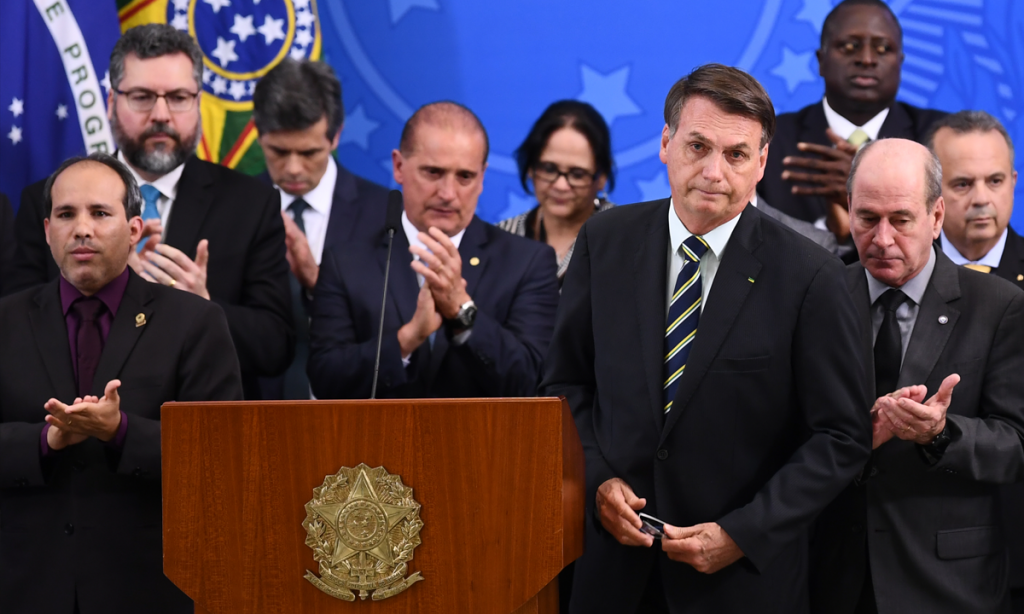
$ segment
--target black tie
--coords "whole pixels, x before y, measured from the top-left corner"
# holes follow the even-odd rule
[[[288,209],[292,214],[293,219],[301,232],[305,235],[306,233],[303,218],[304,211],[310,208],[309,204],[301,198],[296,198],[288,207]]]
[[[78,314],[79,321],[76,339],[77,353],[78,394],[83,397],[91,393],[92,385],[103,347],[103,341],[98,318],[104,306],[101,300],[95,297],[81,298],[73,304],[71,309]]]
[[[881,305],[884,311],[884,317],[876,338],[874,348],[874,354],[876,389],[876,397],[888,394],[896,390],[901,368],[902,356],[902,342],[899,324],[896,317],[896,311],[908,298],[901,290],[889,289],[877,300],[877,304]]]

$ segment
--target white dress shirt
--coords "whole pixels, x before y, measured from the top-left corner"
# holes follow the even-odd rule
[[[701,236],[710,247],[701,258],[699,263],[701,277],[702,291],[701,310],[703,311],[727,244],[741,216],[737,216]],[[670,200],[668,219],[670,238],[668,249],[668,274],[665,310],[667,316],[678,275],[686,261],[681,249],[682,243],[692,235],[679,218],[674,207],[674,202]]]
[[[184,167],[184,163],[152,182],[144,180],[124,157],[123,153],[119,150],[116,157],[128,168],[139,186],[150,185],[156,188],[161,193],[156,204],[164,231],[166,237],[172,206],[177,194],[178,186]]]
[[[329,156],[327,169],[317,186],[301,197],[309,206],[302,214],[306,238],[313,257],[317,265],[321,263],[338,174],[337,164],[332,156]],[[299,197],[290,194],[275,185],[281,196],[282,211],[288,211],[288,207]],[[293,219],[295,214],[289,212]]]
[[[826,98],[823,97],[822,103],[826,119],[829,126],[839,136],[844,139],[848,140],[855,131],[859,129],[866,133],[872,141],[877,140],[879,132],[889,112],[889,107],[884,109],[862,126],[858,126],[854,124],[830,107]]]
[[[941,245],[944,254],[950,258],[955,265],[962,266],[968,264],[974,264],[992,267],[993,269],[998,268],[1000,262],[1004,251],[1008,234],[1008,230],[1005,229],[995,246],[979,260],[973,261],[964,257],[950,241],[943,231],[941,231]]]

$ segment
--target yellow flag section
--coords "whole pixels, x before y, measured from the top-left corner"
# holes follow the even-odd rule
[[[200,100],[203,134],[197,151],[198,157],[250,174],[262,173],[265,163],[261,149],[254,145],[257,135],[252,119],[252,95],[259,79],[286,57],[317,60],[321,57],[322,39],[315,0],[116,0],[122,31],[147,23],[166,23],[193,36],[203,53],[204,71],[202,93]]]

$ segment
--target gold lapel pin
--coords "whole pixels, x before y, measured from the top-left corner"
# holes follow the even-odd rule
[[[144,314],[140,313],[135,316],[136,327],[140,327],[146,324],[146,318]]]
[[[1024,274],[1018,274],[1017,277],[1017,281],[1024,281]]]
[[[480,264],[480,260],[479,258],[475,256],[471,258],[469,262],[471,266],[476,266]]]
[[[748,277],[748,282],[753,283],[755,283],[755,279],[751,277]]]

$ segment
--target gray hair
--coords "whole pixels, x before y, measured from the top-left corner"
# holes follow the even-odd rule
[[[122,200],[126,215],[128,220],[141,215],[143,200],[138,185],[129,169],[114,156],[100,152],[95,152],[87,156],[72,157],[64,161],[47,179],[43,187],[45,217],[50,218],[52,211],[52,188],[58,176],[70,167],[83,162],[95,162],[106,166],[118,174],[125,188],[124,196]]]
[[[202,89],[203,63],[202,52],[197,43],[186,33],[166,24],[151,23],[128,29],[117,41],[111,53],[109,68],[111,90],[118,90],[125,73],[124,63],[126,55],[133,54],[140,59],[150,59],[178,53],[182,53],[189,57],[193,65],[193,75],[198,88]]]
[[[928,149],[928,159],[925,164],[925,200],[926,210],[931,213],[937,201],[942,195],[942,166],[934,151]],[[859,149],[852,162],[850,173],[847,182],[847,189],[848,199],[852,203],[853,186],[855,181],[855,177],[861,162],[871,148],[883,139],[870,141]]]
[[[934,152],[934,137],[941,128],[948,128],[957,134],[997,132],[1003,137],[1009,149],[1011,166],[1014,165],[1015,152],[1013,143],[1007,130],[1000,121],[985,111],[977,111],[965,110],[945,116],[934,123],[928,132],[925,142],[928,148]]]
[[[344,122],[344,111],[341,85],[332,68],[326,62],[302,61],[286,58],[258,81],[253,97],[253,120],[260,135],[282,130],[304,130],[326,117],[327,121],[327,139],[333,140]]]

